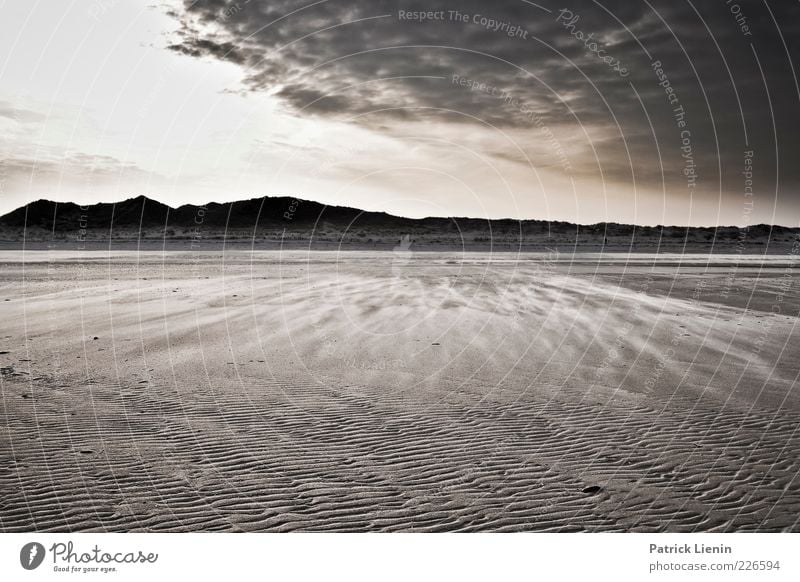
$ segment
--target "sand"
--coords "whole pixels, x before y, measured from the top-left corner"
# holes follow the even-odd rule
[[[1,531],[800,531],[800,355],[797,255],[749,256],[419,252],[402,247],[394,251],[144,252],[1,251],[0,291],[3,327],[0,337],[0,527]]]

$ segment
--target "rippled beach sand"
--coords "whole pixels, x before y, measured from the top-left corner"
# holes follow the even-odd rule
[[[800,395],[796,386],[800,365],[798,278],[796,256],[430,253],[401,249],[395,252],[63,252],[0,252],[2,419],[0,423],[0,531],[290,531],[294,530],[403,531],[800,531]]]

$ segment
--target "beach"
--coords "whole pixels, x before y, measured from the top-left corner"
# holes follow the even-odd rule
[[[388,251],[220,250],[0,251],[2,421],[0,425],[0,531],[141,531],[800,531],[800,394],[795,387],[800,369],[797,255],[510,252],[426,252],[402,245]]]

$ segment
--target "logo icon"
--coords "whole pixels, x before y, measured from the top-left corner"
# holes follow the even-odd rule
[[[45,557],[45,549],[42,544],[35,542],[30,542],[23,546],[20,552],[20,562],[23,568],[27,570],[33,570],[40,566]]]

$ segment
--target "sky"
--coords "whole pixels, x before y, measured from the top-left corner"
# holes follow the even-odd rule
[[[744,225],[760,223],[800,226],[800,92],[795,64],[800,50],[800,5],[797,1],[713,0],[405,1],[272,0],[135,2],[131,0],[48,1],[0,0],[0,214],[41,198],[82,203],[112,202],[144,194],[173,206],[269,196],[289,196],[413,217],[449,216],[680,225]]]

